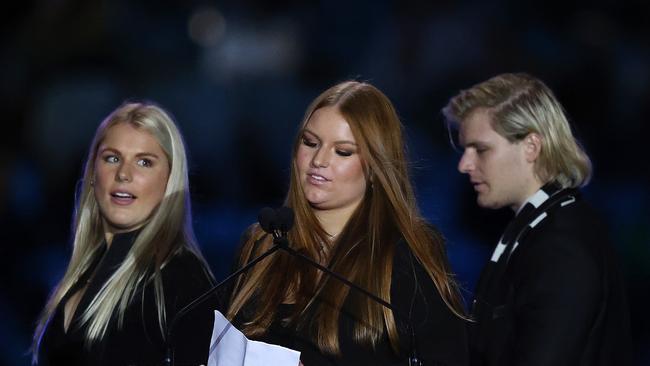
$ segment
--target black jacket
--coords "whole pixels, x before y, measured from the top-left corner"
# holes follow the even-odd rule
[[[136,293],[125,313],[123,325],[120,329],[114,316],[104,338],[88,346],[84,345],[83,334],[87,328],[79,322],[81,315],[101,287],[125,258],[135,238],[135,233],[115,235],[109,250],[104,252],[88,272],[79,282],[84,282],[96,268],[95,274],[79,304],[67,332],[63,329],[63,308],[69,297],[83,286],[76,284],[64,297],[49,323],[42,339],[39,349],[39,365],[161,365],[165,352],[165,343],[159,324],[152,282]],[[179,310],[211,287],[212,281],[201,261],[191,252],[185,250],[172,258],[161,271],[165,301],[167,326]],[[181,319],[174,332],[175,365],[190,365],[207,364],[208,353],[214,318],[210,305],[206,304],[191,312]]]
[[[497,262],[489,262],[479,280],[473,312],[476,320],[470,330],[472,365],[506,366],[517,365],[533,366],[537,365],[572,366],[629,365],[629,314],[623,282],[614,251],[607,238],[603,223],[577,192],[574,196],[576,201],[552,211],[522,238],[510,257],[505,252]],[[517,216],[506,231],[518,232],[529,221],[517,223]]]

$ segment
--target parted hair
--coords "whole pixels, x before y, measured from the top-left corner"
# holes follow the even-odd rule
[[[442,111],[450,127],[462,123],[470,114],[479,109],[486,109],[491,117],[492,128],[510,142],[521,141],[532,132],[541,136],[542,145],[539,157],[535,165],[535,172],[542,182],[554,181],[564,188],[584,186],[590,181],[592,168],[591,161],[573,134],[564,110],[552,91],[541,80],[524,73],[505,73],[486,80],[462,91],[451,99]]]

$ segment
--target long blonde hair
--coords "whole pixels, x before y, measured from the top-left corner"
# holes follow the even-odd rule
[[[137,289],[149,283],[153,283],[159,323],[163,336],[166,322],[165,304],[160,270],[173,255],[184,249],[191,251],[205,264],[192,231],[187,161],[184,143],[181,134],[168,113],[152,103],[125,103],[114,111],[99,125],[89,150],[77,198],[74,219],[74,235],[72,256],[62,279],[53,291],[39,319],[34,336],[32,350],[36,361],[40,339],[45,331],[48,322],[60,304],[63,297],[89,268],[100,251],[104,237],[101,215],[91,182],[94,176],[97,151],[109,128],[117,124],[126,123],[150,133],[158,142],[168,158],[170,171],[163,199],[140,231],[132,247],[123,262],[101,288],[82,315],[80,320],[87,325],[85,336],[87,343],[101,340],[107,332],[111,318],[117,314],[118,327],[122,326],[124,314]],[[206,275],[210,276],[209,267],[205,265]]]
[[[579,143],[573,135],[568,121],[561,105],[553,93],[541,80],[524,73],[506,73],[494,77],[462,91],[451,99],[442,112],[451,125],[460,123],[478,108],[487,108],[494,130],[510,142],[520,141],[531,133],[536,133],[541,136],[542,144],[539,157],[535,165],[535,172],[542,182],[556,181],[564,188],[584,186],[589,182],[591,175],[591,161]]]
[[[330,268],[390,303],[391,274],[396,243],[403,237],[412,252],[431,278],[450,310],[462,318],[463,310],[454,280],[450,276],[442,236],[424,220],[420,214],[409,177],[401,123],[389,99],[371,84],[353,81],[348,81],[336,85],[324,92],[313,101],[307,110],[294,143],[289,190],[285,204],[295,210],[295,227],[289,234],[289,240],[295,249],[317,260],[321,259],[320,244],[329,240],[304,195],[295,158],[305,126],[314,112],[320,108],[334,106],[349,124],[358,146],[368,181],[365,197],[335,241],[329,257]],[[322,352],[340,354],[338,331],[340,310],[349,294],[347,286],[323,276],[319,281],[317,271],[308,265],[280,252],[258,264],[248,275],[240,279],[232,296],[228,316],[233,318],[251,301],[255,306],[252,316],[243,326],[244,333],[251,335],[262,335],[276,317],[276,308],[293,293],[296,301],[293,312],[286,321],[298,327],[307,326]],[[392,312],[367,298],[354,296],[350,299],[358,321],[354,328],[354,341],[375,346],[382,337],[386,328],[392,348],[398,352],[398,331]],[[242,249],[240,260],[241,265],[271,246],[271,239],[259,240],[264,234],[257,224],[250,227],[250,237]]]

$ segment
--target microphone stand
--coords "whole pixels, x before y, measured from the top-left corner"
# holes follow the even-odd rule
[[[179,319],[195,308],[196,306],[204,301],[225,284],[229,282],[236,277],[250,269],[262,260],[274,253],[282,247],[277,245],[272,247],[264,253],[249,262],[238,270],[234,272],[226,278],[184,307],[174,316],[167,331],[165,357],[163,360],[163,366],[174,366],[173,341],[173,330]]]
[[[315,267],[351,287],[361,292],[375,301],[395,312],[395,311],[391,304],[365,289],[357,285],[335,272],[313,260],[313,259],[299,252],[288,246],[288,241],[286,237],[281,237],[279,238],[274,238],[274,244],[278,247],[296,257],[298,257],[308,262]]]
[[[407,325],[411,334],[411,354],[408,360],[410,366],[424,366],[423,360],[418,357],[417,346],[415,340],[415,332],[409,319],[405,319],[399,316],[391,304],[365,289],[352,282],[335,272],[315,261],[311,258],[295,250],[288,245],[289,243],[285,232],[278,236],[277,230],[273,232],[275,248],[280,248],[291,255],[299,258],[307,262],[311,265],[317,268],[322,272],[337,279],[352,288],[364,294],[373,300],[391,310],[396,318],[406,321]]]

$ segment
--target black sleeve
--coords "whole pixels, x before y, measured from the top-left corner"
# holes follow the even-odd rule
[[[210,289],[213,285],[213,281],[202,262],[190,251],[184,251],[173,259],[163,270],[163,283],[167,308],[167,321],[168,327],[177,313],[184,307]],[[180,318],[174,328],[172,338],[174,349],[174,359],[176,365],[194,365],[207,364],[210,342],[214,321],[214,310],[216,306],[216,300],[210,298]]]
[[[391,291],[391,301],[399,316],[409,319],[415,330],[417,350],[425,365],[455,366],[468,364],[468,347],[465,320],[455,315],[444,302],[433,282],[424,269],[413,255],[405,242],[401,241],[397,244],[393,268]],[[405,354],[410,353],[410,334],[400,331],[400,343]]]
[[[217,292],[216,296],[217,300],[217,308],[222,314],[226,314],[230,305],[231,298],[235,290],[235,286],[239,278],[245,274],[240,274],[240,275],[232,278],[226,282],[223,283]],[[240,237],[239,242],[234,254],[229,274],[221,281],[225,281],[230,275],[238,270],[242,267],[240,263],[244,248],[247,242],[250,238],[252,234],[252,228],[250,227],[244,231]],[[246,259],[250,261],[250,258]]]
[[[594,251],[594,242],[586,243],[581,232],[575,228],[567,228],[544,232],[525,244],[528,250],[517,261],[518,280],[515,284],[515,326],[514,365],[578,365],[586,340],[603,301],[602,277],[603,273],[598,253]]]

